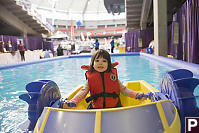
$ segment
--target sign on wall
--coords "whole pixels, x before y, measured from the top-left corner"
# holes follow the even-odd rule
[[[174,22],[173,29],[173,40],[174,44],[177,44],[175,45],[179,44],[179,23],[178,22]]]
[[[143,45],[142,42],[142,38],[138,38],[139,46],[140,47],[144,46]]]

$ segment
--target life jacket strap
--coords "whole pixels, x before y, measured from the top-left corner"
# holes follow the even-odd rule
[[[103,93],[96,94],[91,96],[87,98],[86,99],[87,104],[88,103],[93,100],[95,100],[99,97],[113,97],[115,100],[118,96],[119,99],[119,95],[117,94],[115,93],[117,92],[109,93],[101,92]]]

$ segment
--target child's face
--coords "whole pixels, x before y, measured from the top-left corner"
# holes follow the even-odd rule
[[[103,72],[107,70],[108,66],[108,62],[107,59],[102,58],[104,57],[100,57],[96,59],[95,58],[93,66],[95,70],[99,72]]]

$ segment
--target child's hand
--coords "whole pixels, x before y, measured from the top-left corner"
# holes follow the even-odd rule
[[[68,100],[65,100],[64,105],[63,103],[63,108],[68,109],[72,107],[76,107],[76,103],[72,101]]]
[[[141,101],[146,100],[148,98],[146,97],[145,97],[144,93],[138,93],[136,96],[136,98],[140,100]]]

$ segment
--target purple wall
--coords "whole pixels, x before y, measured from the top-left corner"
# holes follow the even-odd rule
[[[136,30],[128,32],[125,34],[126,44],[126,51],[131,52],[139,52],[141,49],[142,48],[144,48],[148,47],[148,46],[151,40],[152,42],[153,38],[153,29],[148,29],[146,30]],[[140,48],[139,45],[139,38],[142,38],[142,47]]]
[[[185,2],[181,8],[173,15],[173,23],[168,26],[168,54],[169,54],[175,57],[180,60],[188,61],[189,59],[189,62],[199,64],[199,0],[188,0],[188,9],[189,15],[187,15],[187,2]],[[126,51],[131,52],[139,51],[138,44],[138,38],[141,37],[143,38],[143,47],[147,46],[152,39],[153,41],[153,30],[136,30],[128,32],[125,34],[126,44]],[[176,21],[179,25],[179,35],[178,44],[174,44],[174,36],[173,38],[174,32],[174,24]],[[188,39],[188,35],[189,37],[189,42]]]
[[[4,43],[4,48],[6,44],[7,46],[7,43],[10,39],[12,46],[12,50],[15,51],[18,49],[17,46],[17,39],[22,39],[24,44],[25,44],[26,50],[36,50],[41,49],[46,50],[44,49],[51,50],[54,56],[54,47],[53,42],[49,42],[43,41],[42,37],[28,37],[26,38],[18,36],[14,36],[0,35],[0,41],[2,41],[3,39]]]

